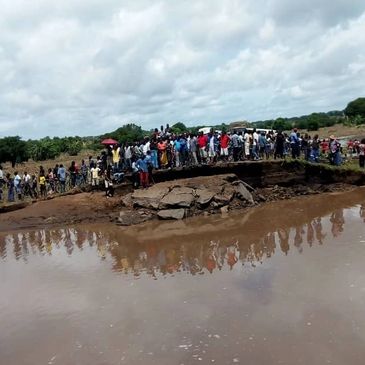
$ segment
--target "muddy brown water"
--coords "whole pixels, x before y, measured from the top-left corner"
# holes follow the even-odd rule
[[[160,224],[151,222],[143,226],[124,228],[107,225],[88,225],[19,232],[0,233],[0,364],[71,364],[105,365],[118,364],[283,364],[365,364],[365,189],[358,189],[352,192],[311,197],[268,204],[245,213]]]

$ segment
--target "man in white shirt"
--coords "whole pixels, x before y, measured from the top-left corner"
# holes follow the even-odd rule
[[[150,151],[150,141],[147,139],[145,143],[142,148],[143,154],[145,156],[147,156],[147,152]]]
[[[244,145],[245,155],[246,159],[249,159],[250,155],[250,136],[247,130],[245,130],[244,137]]]
[[[0,201],[1,201],[3,197],[2,198],[3,192],[2,188],[5,182],[4,180],[4,176],[1,164],[0,167]]]
[[[258,152],[258,148],[257,150],[258,144],[258,133],[256,132],[256,128],[254,128],[253,131],[253,148],[252,150],[253,156],[255,160],[259,159]]]
[[[98,186],[99,184],[99,178],[100,168],[96,166],[96,167],[91,168],[90,173],[91,171],[92,185],[93,186]]]
[[[125,162],[127,169],[130,169],[131,167],[131,163],[132,153],[131,146],[128,145],[128,142],[125,147],[124,156]]]

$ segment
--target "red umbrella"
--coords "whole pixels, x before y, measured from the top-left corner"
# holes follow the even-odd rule
[[[110,139],[104,139],[101,143],[101,144],[106,145],[114,145],[119,143],[116,140],[112,139],[108,138]]]

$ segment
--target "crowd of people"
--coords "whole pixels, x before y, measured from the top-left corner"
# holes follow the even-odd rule
[[[151,172],[155,169],[167,169],[235,161],[271,159],[284,158],[289,155],[294,159],[302,158],[315,163],[327,159],[332,165],[341,165],[344,154],[342,145],[333,135],[326,139],[320,139],[317,133],[312,137],[306,133],[302,136],[295,127],[290,134],[279,131],[248,129],[235,130],[231,132],[210,130],[210,133],[173,133],[168,124],[165,128],[161,126],[160,130],[156,128],[150,136],[138,141],[131,143],[109,145],[95,159],[91,155],[87,161],[83,160],[79,166],[74,160],[69,167],[58,164],[47,170],[40,166],[38,174],[19,173],[15,171],[13,175],[4,172],[0,165],[0,200],[4,199],[4,187],[7,187],[7,201],[21,200],[25,197],[35,198],[39,197],[44,198],[53,193],[62,193],[71,188],[88,184],[97,189],[102,184],[105,188],[106,196],[113,196],[114,191],[113,184],[122,181],[125,174],[130,174],[135,187],[146,187],[153,183]],[[365,139],[348,142],[347,149],[349,157],[358,156],[360,168],[365,166]]]

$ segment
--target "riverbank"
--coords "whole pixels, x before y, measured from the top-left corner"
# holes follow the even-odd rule
[[[352,190],[358,186],[365,185],[365,175],[363,171],[341,167],[307,163],[303,161],[264,161],[254,162],[251,161],[157,171],[153,175],[156,182],[151,188],[132,191],[127,187],[118,191],[114,197],[107,199],[103,192],[76,192],[72,195],[61,196],[48,200],[20,203],[19,209],[0,214],[0,231],[19,229],[48,227],[81,223],[99,223],[112,222],[119,225],[134,225],[151,220],[164,219],[181,219],[189,217],[217,214],[225,214],[229,211],[246,209],[269,202],[290,199],[303,196]]]

